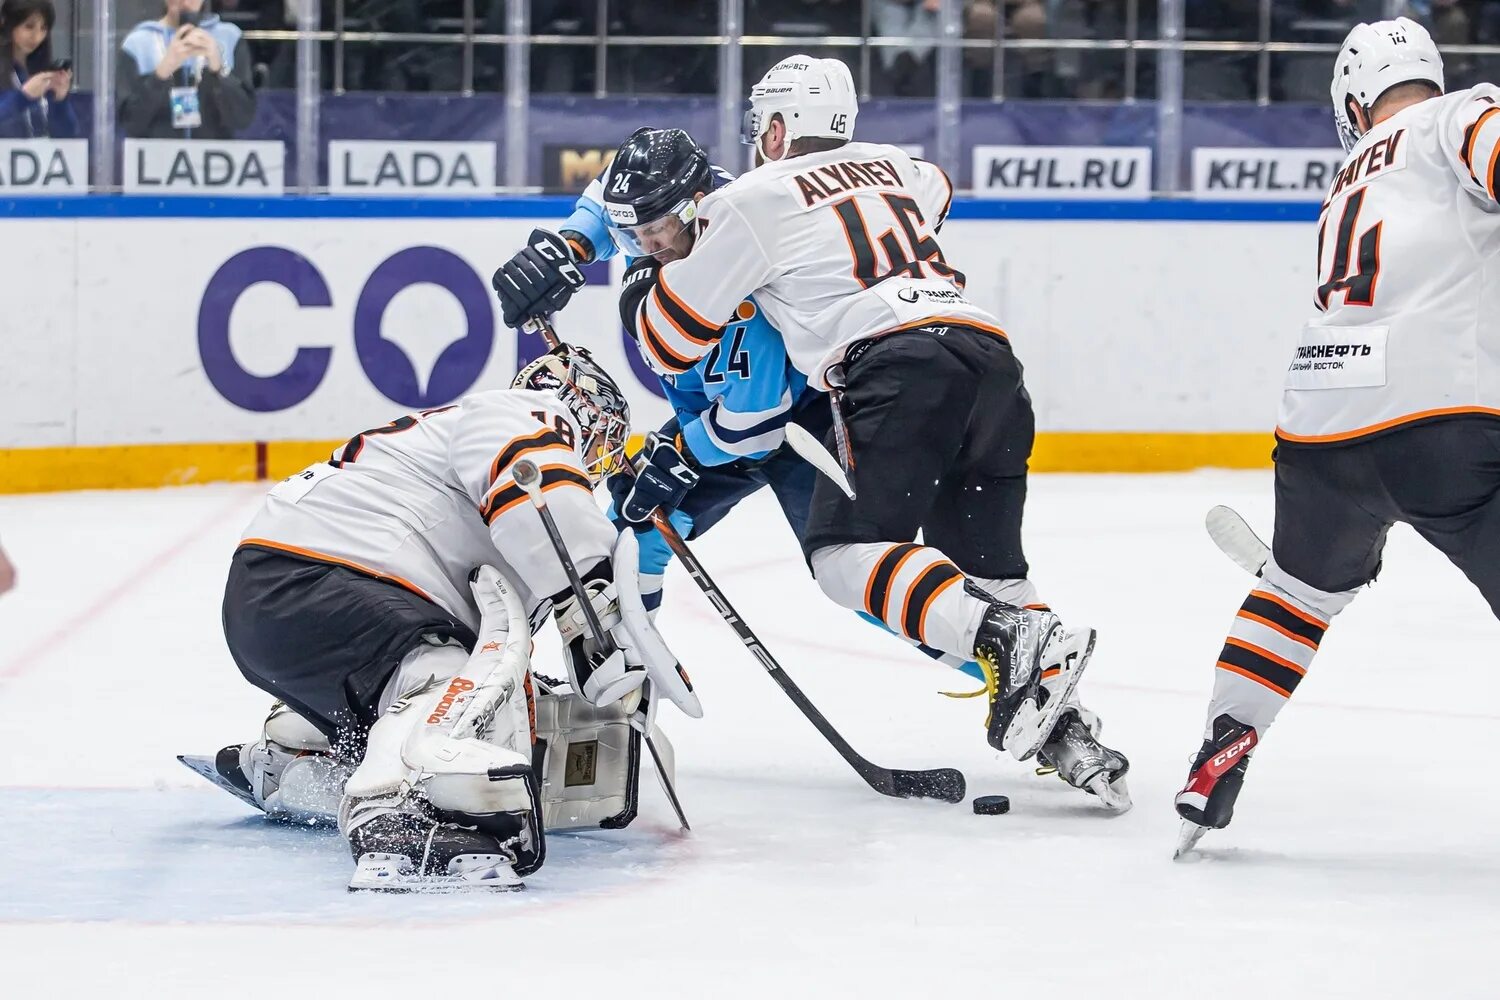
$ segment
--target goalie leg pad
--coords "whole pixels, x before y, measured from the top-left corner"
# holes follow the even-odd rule
[[[641,733],[633,727],[622,705],[597,708],[575,695],[544,692],[537,699],[537,748],[534,767],[540,778],[545,824],[548,831],[601,828],[612,829],[626,827],[637,815],[642,748]],[[665,735],[659,728],[653,733],[669,771],[674,761]]]
[[[372,726],[365,758],[346,786],[344,833],[352,834],[360,824],[418,804],[444,819],[516,842],[517,869],[522,875],[540,865],[543,851],[538,790],[531,768],[530,686],[529,667],[530,630],[514,590],[493,568],[483,567],[473,585],[482,616],[478,646],[472,656],[453,645],[424,645],[405,658],[392,683],[413,685],[391,699],[389,710]]]

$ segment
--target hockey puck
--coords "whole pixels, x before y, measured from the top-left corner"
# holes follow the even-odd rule
[[[972,803],[973,813],[980,815],[998,815],[1008,813],[1010,806],[1010,799],[1004,795],[987,795],[976,797]]]

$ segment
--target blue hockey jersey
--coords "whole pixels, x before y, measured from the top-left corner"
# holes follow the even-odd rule
[[[741,459],[760,460],[784,441],[784,424],[796,401],[807,391],[806,377],[792,366],[780,334],[767,320],[752,298],[741,302],[721,341],[690,371],[662,380],[667,397],[677,414],[682,437],[695,459],[704,466],[721,465]],[[561,230],[583,236],[589,243],[595,260],[607,260],[619,252],[611,236],[602,198],[608,168],[585,189]],[[715,188],[733,180],[727,172],[714,167]]]

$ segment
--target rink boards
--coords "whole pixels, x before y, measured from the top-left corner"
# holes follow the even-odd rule
[[[24,281],[24,295],[8,297],[5,322],[6,364],[0,368],[0,492],[157,485],[283,476],[326,454],[332,443],[411,410],[444,404],[472,390],[503,386],[540,345],[502,325],[488,276],[538,226],[555,226],[571,207],[569,199],[540,197],[453,201],[82,197],[0,201],[7,239],[0,243],[0,272]],[[1033,467],[1041,471],[1149,471],[1267,465],[1284,365],[1312,300],[1316,207],[1304,204],[1004,202],[958,201],[941,237],[947,259],[968,275],[968,295],[1001,318],[1026,368],[1041,430]],[[558,320],[563,337],[589,346],[628,389],[638,430],[657,424],[669,410],[621,330],[615,300],[623,263],[588,267],[588,283]]]

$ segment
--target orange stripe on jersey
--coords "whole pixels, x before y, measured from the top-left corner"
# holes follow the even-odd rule
[[[1468,169],[1476,183],[1480,183],[1472,164],[1475,143],[1479,132],[1489,118],[1500,113],[1500,108],[1490,108],[1483,112],[1466,130],[1465,139],[1461,153],[1461,160]]]
[[[550,428],[544,427],[533,433],[512,439],[497,455],[491,466],[489,480],[491,487],[514,462],[527,453],[554,448],[567,448],[560,436]]]
[[[1230,635],[1226,640],[1226,644],[1246,650],[1294,672],[1300,676],[1305,675],[1306,668],[1257,645]]]
[[[663,297],[660,282],[652,292],[656,306],[670,325],[686,339],[701,346],[710,346],[714,342],[721,328],[701,322],[695,313],[687,309],[668,289]]]
[[[246,538],[241,541],[237,547],[245,547],[249,546],[272,549],[300,556],[314,561],[336,565],[352,570],[401,587],[426,600],[433,601],[432,597],[414,584],[401,577],[379,571],[352,561],[313,550],[262,538]]]
[[[1278,427],[1275,434],[1279,439],[1294,443],[1326,443],[1346,441],[1365,436],[1417,421],[1453,415],[1466,414],[1500,416],[1500,409],[1474,406],[1457,406],[1416,412],[1350,431],[1324,435],[1296,435]]]
[[[986,324],[974,319],[945,316],[934,316],[879,332],[876,337],[928,326],[947,324],[964,327],[993,334],[1007,340],[1008,336],[1002,329]]]
[[[1255,682],[1269,689],[1284,698],[1291,698],[1291,692],[1258,675],[1239,667],[1221,660],[1216,663],[1217,668],[1233,673]]]
[[[1500,142],[1496,142],[1490,157],[1486,179],[1484,184],[1492,200],[1496,199],[1496,187],[1495,178],[1497,165],[1500,165]]]
[[[702,326],[712,330],[717,330],[723,325],[713,323],[703,317],[688,305],[669,288],[666,278],[667,270],[663,268],[658,274],[657,290],[663,293],[692,319]]]
[[[651,323],[645,305],[640,312],[641,326],[641,340],[661,367],[670,373],[680,374],[688,371],[697,363],[678,354],[669,348]]]
[[[1267,627],[1279,633],[1285,637],[1316,651],[1318,649],[1318,645],[1306,637],[1296,634],[1273,621],[1242,609],[1237,613],[1236,617]]]
[[[495,491],[479,511],[486,524],[491,524],[499,517],[527,500],[528,494],[519,484],[511,483]],[[592,495],[592,485],[587,478],[574,467],[566,464],[554,464],[540,467],[542,493],[563,486],[572,486],[581,488]]]

